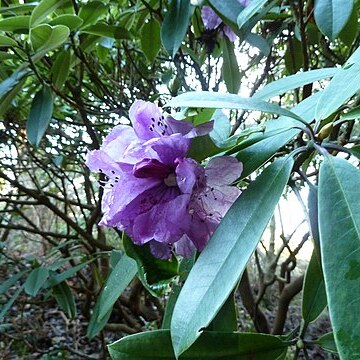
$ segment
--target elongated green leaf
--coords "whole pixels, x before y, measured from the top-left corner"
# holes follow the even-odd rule
[[[106,315],[101,318],[101,320],[98,320],[100,307],[100,303],[97,301],[95,305],[88,325],[87,330],[86,336],[91,340],[92,339],[97,335],[98,335],[100,331],[104,328],[108,321],[110,317],[112,312],[112,308],[110,309]]]
[[[327,304],[325,285],[324,281],[321,267],[320,262],[320,258],[317,257],[316,251],[314,251],[308,266],[305,279],[303,288],[302,311],[302,316],[305,322],[305,325],[317,319],[325,308]]]
[[[358,15],[357,6],[354,6],[351,14],[350,17],[345,26],[339,34],[338,36],[340,39],[346,46],[351,47],[357,35],[359,30],[358,21]]]
[[[320,347],[326,350],[334,353],[338,353],[337,348],[335,343],[334,334],[331,332],[320,337],[316,342]]]
[[[339,120],[340,122],[349,120],[358,119],[360,118],[360,107],[357,107],[353,109],[342,115],[341,116]]]
[[[239,279],[269,220],[287,182],[293,163],[291,158],[277,160],[264,170],[262,174],[243,192],[230,209],[218,227],[192,269],[181,292],[175,307],[171,324],[171,333],[175,354],[178,356],[191,346],[200,334],[200,330],[207,327],[226,300]]]
[[[21,271],[11,276],[11,277],[4,281],[0,284],[0,294],[2,294],[4,293],[16,283],[25,273],[25,271]]]
[[[356,145],[358,146],[354,146],[350,149],[351,153],[359,159],[360,159],[360,145]]]
[[[40,52],[40,51],[45,53],[51,50],[56,48],[62,44],[66,41],[70,33],[69,28],[63,25],[52,26],[45,24],[41,24],[31,29],[30,36],[31,42],[33,47],[35,51]]]
[[[0,36],[0,47],[9,47],[15,46],[17,45],[16,41],[7,36],[1,35]]]
[[[130,33],[126,29],[122,27],[99,23],[94,25],[86,27],[81,30],[84,33],[86,33],[99,36],[112,38],[117,39],[130,39]]]
[[[49,272],[47,268],[43,267],[40,267],[33,269],[30,273],[24,285],[24,288],[25,292],[31,296],[36,296],[38,292],[44,284],[49,276]]]
[[[359,318],[360,296],[360,196],[359,188],[360,180],[360,171],[343,159],[326,156],[320,168],[319,191],[319,221],[322,263],[331,321],[334,332],[335,340],[341,359],[350,360],[360,359],[360,323]]]
[[[11,32],[16,30],[18,31],[22,30],[23,32],[24,30],[27,32],[29,28],[30,18],[30,16],[24,15],[20,15],[18,16],[14,16],[6,18],[0,20],[0,30],[3,31],[9,31]]]
[[[53,97],[50,88],[44,86],[35,96],[33,100],[31,105],[29,117],[26,126],[26,130],[28,139],[31,144],[36,147],[38,146],[51,120],[53,109]]]
[[[79,16],[83,21],[82,27],[85,27],[94,24],[100,18],[105,15],[108,9],[107,5],[100,1],[91,1],[87,3],[82,5],[79,12]]]
[[[141,35],[141,48],[149,62],[153,63],[159,51],[161,46],[160,29],[160,24],[155,18],[151,18],[142,28]]]
[[[238,327],[237,316],[236,306],[234,296],[234,292],[232,292],[215,317],[210,324],[208,328],[209,331],[230,332],[237,331]]]
[[[50,21],[49,25],[53,26],[58,25],[63,25],[68,27],[70,31],[74,30],[78,28],[82,25],[83,21],[79,16],[68,14],[64,14],[59,16],[58,16]]]
[[[334,76],[338,69],[336,68],[325,68],[321,69],[313,70],[305,72],[301,72],[278,80],[270,83],[256,93],[253,97],[258,99],[267,100],[278,95],[282,94],[286,92],[300,87],[313,82]]]
[[[70,70],[71,58],[71,54],[69,50],[64,50],[64,51],[58,54],[54,63],[51,70],[53,84],[54,84],[56,88],[60,90],[64,84],[67,79]]]
[[[28,70],[22,70],[14,73],[9,77],[2,82],[0,84],[0,98],[7,94],[7,93],[13,89],[15,85],[21,81],[29,72]]]
[[[1,307],[0,316],[0,320],[3,319],[6,314],[12,306],[13,304],[16,300],[22,291],[23,290],[23,286],[20,286],[11,297],[7,303]]]
[[[194,345],[180,357],[181,359],[194,360],[204,359],[209,360],[247,360],[251,359],[262,360],[273,360],[283,358],[284,352],[289,345],[278,337],[269,335],[252,333],[210,332],[205,331]],[[174,353],[171,344],[170,333],[166,330],[157,330],[159,331],[146,332],[128,336],[112,344],[108,347],[112,360],[174,360]]]
[[[17,96],[25,82],[26,78],[22,78],[6,95],[1,98],[0,103],[0,117],[3,116],[8,109],[11,104],[16,96]]]
[[[57,302],[58,304],[67,315],[70,318],[74,318],[76,315],[76,307],[74,297],[69,287],[66,282],[62,282],[52,288],[52,294]]]
[[[353,7],[353,0],[315,0],[314,13],[315,20],[317,25],[322,33],[327,36],[332,40],[334,40],[344,27],[346,24],[351,14]]]
[[[178,107],[182,106],[187,107],[202,108],[215,108],[224,109],[222,108],[245,110],[255,110],[275,114],[282,115],[296,119],[302,120],[299,116],[288,110],[280,107],[280,106],[257,99],[251,98],[244,98],[234,94],[227,94],[204,91],[200,91],[198,92],[188,92],[180,95],[174,98],[167,103],[166,106]]]
[[[171,321],[172,316],[175,305],[181,290],[181,286],[177,285],[172,285],[172,290],[168,299],[166,303],[166,306],[162,324],[162,329],[170,329]]]
[[[240,13],[237,19],[237,23],[239,28],[241,29],[251,18],[253,16],[266,4],[267,0],[252,0],[248,6],[241,12]]]
[[[12,5],[4,7],[0,7],[0,14],[8,14],[12,15],[17,14],[17,15],[24,14],[31,12],[32,9],[36,7],[38,3],[36,2],[32,2],[30,3],[23,4],[17,5]]]
[[[235,94],[239,93],[240,85],[240,80],[241,78],[239,68],[234,50],[234,46],[232,42],[225,36],[223,43],[223,65],[222,70],[223,76],[228,92]]]
[[[184,38],[188,28],[193,8],[190,4],[190,0],[171,0],[161,28],[161,39],[164,46],[168,53],[173,57],[174,57],[182,42]]]
[[[337,110],[360,89],[360,48],[358,48],[342,68],[337,71],[330,83],[323,92],[316,109],[316,119],[319,121],[328,117]]]
[[[246,177],[262,165],[274,155],[279,149],[290,141],[301,131],[293,128],[299,124],[292,119],[287,117],[280,117],[280,118],[266,122],[266,128],[264,134],[258,133],[252,135],[242,143],[240,145],[241,149],[237,152],[236,156],[243,164],[244,169],[241,177]],[[302,117],[305,121],[310,122],[313,120],[315,111],[315,106],[322,93],[319,92],[306,99],[297,105],[291,110]]]
[[[33,27],[39,24],[49,15],[54,11],[60,6],[64,4],[65,0],[41,0],[39,3],[32,12],[32,13],[30,21],[30,26]]]
[[[124,254],[110,274],[109,277],[105,283],[101,293],[98,300],[100,304],[100,307],[98,319],[99,320],[106,316],[106,315],[113,306],[116,301],[121,294],[126,288],[137,273],[137,265],[135,261]]]
[[[216,11],[230,21],[231,23],[236,24],[238,14],[243,10],[243,6],[241,6],[238,0],[229,0],[225,1],[221,0],[210,0],[208,1]]]

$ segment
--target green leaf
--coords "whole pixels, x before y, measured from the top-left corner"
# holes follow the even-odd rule
[[[294,38],[290,41],[292,42],[288,44],[287,49],[284,56],[286,69],[287,69],[288,73],[293,74],[297,72],[303,67],[304,61],[303,55],[302,46],[301,42],[299,41]]]
[[[30,26],[33,27],[39,24],[49,15],[65,2],[65,0],[43,0],[39,2],[39,3],[32,12],[30,20]]]
[[[0,7],[0,14],[5,14],[12,15],[17,14],[15,15],[23,14],[31,12],[32,9],[35,8],[38,3],[37,2],[33,2],[31,3],[16,5],[12,5],[4,7]]]
[[[287,117],[280,117],[280,118],[272,120],[266,122],[266,128],[264,133],[254,134],[240,144],[241,150],[237,152],[236,156],[243,164],[243,170],[242,177],[246,177],[266,162],[282,147],[294,138],[300,131],[300,130],[293,128],[299,124],[292,119]],[[318,92],[295,106],[292,110],[295,113],[301,116],[305,121],[309,123],[313,120],[315,110],[314,108],[322,92]]]
[[[208,330],[213,331],[226,332],[230,332],[237,331],[238,327],[237,319],[236,304],[235,306],[234,292],[232,292],[215,317],[209,325]]]
[[[267,0],[252,0],[248,6],[238,15],[237,22],[239,29],[241,29],[256,13],[260,11],[262,7],[266,4]]]
[[[68,27],[61,25],[51,26],[47,24],[41,24],[31,29],[30,34],[30,39],[33,47],[35,51],[39,52],[43,52],[45,53],[58,47],[65,42],[68,38],[70,31]]]
[[[168,53],[173,57],[174,57],[182,42],[186,34],[190,21],[190,17],[193,11],[193,8],[190,4],[190,0],[170,0],[169,7],[162,24],[161,31],[161,39],[164,46]]]
[[[19,83],[18,83],[5,95],[0,99],[0,117],[2,117],[8,109],[11,104],[22,88],[26,79],[27,78],[22,78]]]
[[[360,106],[353,109],[342,115],[341,116],[339,120],[339,122],[351,120],[358,119],[360,118]]]
[[[125,251],[127,255],[135,260],[137,264],[139,278],[148,291],[153,295],[156,296],[162,295],[164,289],[166,289],[171,281],[178,273],[178,261],[174,256],[169,260],[164,260],[156,258],[151,254],[148,244],[141,246],[135,245],[128,236],[124,236],[123,241]]]
[[[36,296],[38,292],[45,283],[49,275],[49,270],[46,268],[41,266],[41,267],[36,268],[31,271],[24,285],[24,288],[25,292],[31,296]]]
[[[115,39],[130,39],[131,37],[129,32],[125,28],[117,26],[109,25],[101,23],[97,23],[99,24],[92,25],[82,29],[81,32],[99,36],[112,38]]]
[[[101,17],[107,13],[108,7],[107,5],[100,1],[91,1],[85,4],[82,4],[78,15],[83,21],[82,28],[93,24]]]
[[[29,74],[29,70],[22,70],[14,73],[9,77],[2,82],[0,84],[0,98],[1,98],[14,88],[19,82]]]
[[[57,302],[58,304],[67,315],[71,319],[75,318],[76,314],[76,307],[74,297],[69,287],[66,282],[62,282],[52,288],[52,294]]]
[[[223,76],[228,92],[235,94],[239,93],[241,76],[240,73],[239,68],[234,50],[234,44],[226,37],[224,37],[223,46],[223,65],[222,70]]]
[[[314,9],[314,15],[316,23],[322,33],[327,36],[332,40],[334,40],[344,27],[349,19],[353,8],[353,0],[315,0]]]
[[[159,51],[161,46],[160,29],[160,24],[155,18],[151,18],[148,22],[143,25],[141,32],[141,48],[149,62],[153,63]]]
[[[302,311],[302,316],[304,320],[306,325],[314,321],[318,318],[325,308],[327,304],[327,300],[326,296],[325,285],[322,271],[320,263],[320,257],[319,259],[315,250],[313,253],[308,266],[306,274],[303,288]]]
[[[228,1],[220,0],[210,0],[208,1],[217,12],[228,20],[235,25],[237,22],[237,18],[239,13],[243,10],[243,6],[239,4],[239,0],[226,0]]]
[[[26,131],[28,139],[31,145],[37,147],[45,133],[48,126],[50,122],[52,117],[53,107],[53,98],[52,93],[49,87],[43,86],[41,90],[36,94],[32,102],[29,115],[26,126]]]
[[[338,353],[338,351],[335,342],[334,335],[331,331],[330,333],[325,334],[318,339],[315,343],[321,347],[322,348],[326,350],[334,353]]]
[[[0,47],[10,47],[17,46],[17,45],[16,41],[7,36],[1,35],[0,36]]]
[[[0,20],[0,30],[3,31],[7,31],[11,32],[16,31],[23,31],[28,32],[30,21],[30,16],[20,15],[18,16],[14,16],[6,18]]]
[[[61,89],[66,81],[70,71],[71,57],[71,53],[69,50],[65,50],[57,54],[57,55],[56,59],[51,69],[52,79],[52,81],[54,85],[57,89],[61,90]]]
[[[3,294],[10,288],[14,285],[15,285],[18,280],[25,274],[25,271],[21,271],[13,275],[9,278],[1,283],[0,286],[0,295]]]
[[[279,359],[286,351],[288,344],[284,342],[278,337],[270,335],[251,333],[209,332],[205,331],[193,346],[181,356],[181,359],[194,360],[247,360],[251,359],[262,360],[272,360]],[[109,352],[113,360],[174,360],[174,353],[171,344],[170,334],[168,330],[156,330],[158,331],[145,332],[138,334],[127,336],[108,346]]]
[[[346,25],[339,34],[340,39],[346,46],[351,47],[357,35],[359,29],[358,20],[357,10],[356,6],[354,6],[352,12],[348,21]]]
[[[351,153],[359,159],[360,159],[360,145],[355,145],[357,146],[353,146],[352,148],[350,148]]]
[[[360,171],[344,159],[335,158],[328,155],[320,166],[319,185],[319,221],[322,263],[331,321],[340,358],[345,359],[358,359],[360,355],[360,325],[358,314],[360,303],[360,200],[359,186],[360,182]]]
[[[327,78],[329,78],[335,75],[338,69],[336,68],[323,68],[304,72],[300,72],[280,79],[272,82],[268,84],[263,88],[255,93],[256,94],[252,97],[263,100],[267,100],[273,97],[277,96],[286,92],[303,86],[310,83]]]
[[[260,100],[252,98],[244,98],[234,94],[226,94],[214,92],[202,91],[197,92],[188,92],[180,95],[174,98],[167,103],[166,106],[177,107],[187,107],[202,108],[200,107],[210,108],[248,110],[254,110],[269,113],[287,116],[296,119],[302,120],[299,116],[286,109],[280,107],[280,106]]]
[[[49,25],[53,26],[58,25],[63,25],[69,28],[70,31],[76,30],[78,28],[83,24],[83,20],[79,17],[75,15],[68,14],[65,14],[58,16],[49,22]]]
[[[179,285],[173,285],[171,291],[171,292],[167,300],[166,305],[165,311],[162,324],[162,329],[170,329],[171,320],[173,312],[176,302],[181,290],[181,286]]]
[[[102,319],[112,308],[117,299],[126,288],[137,273],[137,265],[135,261],[124,254],[110,274],[109,277],[105,283],[101,293],[98,300],[100,304],[99,307],[99,312],[98,321]]]
[[[327,87],[322,93],[322,96],[319,101],[316,108],[316,119],[319,121],[328,117],[337,110],[360,89],[360,48],[358,48],[348,60],[344,66],[340,69],[337,72]],[[338,90],[342,88],[342,92]]]
[[[294,161],[290,158],[277,160],[263,171],[261,175],[247,188],[235,202],[225,216],[196,262],[187,279],[175,306],[171,326],[171,334],[175,353],[177,357],[193,344],[200,334],[201,329],[206,328],[224,303],[237,283],[269,220],[288,180]]]
[[[23,286],[22,286],[17,289],[6,304],[1,307],[0,318],[0,320],[3,319],[6,314],[10,309],[22,291],[23,290]]]

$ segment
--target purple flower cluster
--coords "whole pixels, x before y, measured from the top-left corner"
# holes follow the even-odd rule
[[[182,256],[191,256],[195,249],[202,250],[219,223],[240,192],[236,187],[229,185],[241,175],[242,164],[232,157],[224,156],[211,159],[205,168],[192,159],[186,157],[190,146],[192,137],[205,135],[212,130],[212,122],[195,127],[189,122],[176,120],[170,117],[165,117],[155,104],[139,100],[130,107],[129,115],[133,126],[123,125],[116,126],[105,139],[101,148],[88,153],[86,164],[93,171],[104,174],[105,178],[102,206],[103,216],[99,225],[115,227],[126,232],[137,245],[148,243],[153,254],[160,258],[169,258],[173,249]]]

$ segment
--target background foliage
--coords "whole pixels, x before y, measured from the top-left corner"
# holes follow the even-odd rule
[[[351,0],[252,0],[246,8],[236,0],[203,2],[186,0],[92,1],[43,0],[38,2],[2,0],[0,10],[0,132],[1,136],[0,203],[0,319],[0,348],[4,354],[38,358],[92,358],[107,358],[106,345],[127,334],[134,334],[108,347],[113,359],[174,359],[174,353],[185,359],[263,359],[312,358],[316,344],[346,359],[358,359],[360,352],[358,310],[360,295],[359,274],[360,208],[358,159],[360,154],[359,135],[360,40],[358,22],[360,2]],[[198,124],[215,118],[215,127],[212,134],[193,140],[191,156],[199,161],[221,153],[232,154],[244,163],[244,171],[239,183],[244,192],[226,216],[204,251],[197,259],[156,260],[146,248],[136,247],[124,234],[98,226],[102,190],[83,163],[87,150],[99,148],[103,138],[115,124],[126,123],[130,105],[138,98],[181,109],[177,116]],[[31,308],[37,310],[42,307],[48,312],[58,308],[73,333],[72,341],[42,338],[24,319],[32,319]],[[296,197],[303,208],[307,225],[288,229],[275,209],[282,196],[286,198]],[[328,305],[334,334],[312,336],[308,329]],[[201,18],[201,5],[211,6],[224,22],[216,29],[206,29]],[[287,316],[291,318],[291,303],[302,291],[302,321],[297,324],[286,323]],[[311,240],[314,244],[314,251],[306,271],[299,257],[302,246]],[[238,35],[234,44],[222,32],[225,23]],[[40,329],[47,320],[46,316],[38,321]],[[94,339],[90,349],[85,337]]]

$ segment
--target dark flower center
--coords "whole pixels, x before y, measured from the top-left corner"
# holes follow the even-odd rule
[[[170,173],[164,180],[165,185],[167,185],[169,187],[173,187],[177,186],[176,176],[175,173]]]
[[[133,173],[135,177],[140,178],[150,178],[148,177],[163,179],[167,177],[173,171],[171,167],[162,163],[156,159],[144,159],[134,165],[133,169]]]

